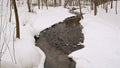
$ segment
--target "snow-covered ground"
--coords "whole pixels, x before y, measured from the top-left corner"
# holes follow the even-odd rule
[[[72,53],[72,54],[69,55],[72,56],[77,63],[77,68],[120,68],[120,10],[118,7],[118,13],[116,16],[115,11],[114,9],[110,9],[108,14],[104,12],[106,11],[100,8],[97,10],[99,10],[97,16],[93,16],[93,13],[86,12],[88,13],[84,15],[84,20],[81,21],[81,22],[84,27],[83,32],[85,36],[85,40],[84,42],[85,48],[82,49]],[[120,3],[119,1],[119,5],[120,7]]]
[[[120,68],[120,41],[120,22],[119,24],[120,18],[120,9],[118,9],[118,14],[116,15],[114,9],[109,10],[109,13],[107,13],[99,7],[99,11],[97,16],[93,16],[93,12],[87,9],[87,8],[83,10],[86,14],[85,13],[84,18],[81,22],[81,23],[84,27],[83,32],[85,36],[85,43],[84,41],[85,48],[82,49],[77,51],[76,51],[69,55],[74,58],[74,59],[77,63],[76,68]],[[6,51],[2,57],[2,60],[3,68],[7,63],[8,67],[9,68],[10,68],[9,66],[11,65],[11,68],[15,68],[26,67],[30,68],[34,67],[38,68],[37,67],[40,63],[40,66],[38,67],[42,68],[44,63],[45,57],[44,53],[38,48],[35,45],[34,35],[37,35],[38,33],[46,28],[47,28],[54,24],[64,20],[66,18],[72,16],[72,14],[70,14],[68,10],[61,7],[54,8],[50,7],[48,10],[44,8],[39,10],[36,8],[34,8],[35,13],[28,13],[27,10],[21,7],[18,8],[19,11],[21,35],[21,39],[16,39],[14,44],[15,48],[16,60],[18,65],[13,65],[15,64],[11,63],[13,59],[15,61],[14,57],[13,44],[12,42],[13,40],[10,42],[9,43],[9,48],[11,48],[11,53],[10,55],[9,50]],[[117,4],[119,5],[118,8],[120,7],[120,2]],[[13,25],[15,20],[13,20],[12,19]],[[88,10],[86,12],[86,9]],[[13,17],[14,19],[14,14]]]
[[[8,67],[15,68],[19,67],[18,68],[22,67],[20,68],[43,68],[44,63],[45,59],[45,54],[37,47],[35,45],[34,35],[38,35],[40,32],[41,31],[49,27],[54,24],[64,20],[64,19],[68,17],[73,16],[73,15],[69,13],[67,9],[61,7],[55,8],[50,7],[48,10],[46,8],[38,10],[37,8],[34,8],[35,13],[30,13],[25,9],[21,7],[18,8],[19,13],[20,25],[20,37],[21,35],[20,39],[11,39],[11,40],[8,45],[4,46],[4,52],[3,50],[4,54],[2,56],[2,67],[4,68]],[[14,13],[12,16],[12,23],[10,24],[14,25],[15,25]],[[15,26],[11,27],[14,29]],[[17,62],[17,65],[14,63]],[[14,33],[10,34],[13,35],[13,34]],[[14,40],[14,45],[13,43]],[[4,66],[7,65],[9,66]],[[7,28],[6,30],[8,30]],[[2,46],[1,47],[2,49]]]

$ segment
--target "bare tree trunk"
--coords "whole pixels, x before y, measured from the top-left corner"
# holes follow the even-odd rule
[[[54,7],[58,6],[57,5],[57,1],[55,0],[54,1]]]
[[[68,4],[69,0],[65,0],[64,4],[64,8],[66,8],[67,4]]]
[[[40,9],[40,0],[38,0],[38,9]]]
[[[74,8],[75,5],[74,0],[72,0],[72,5]]]
[[[28,10],[30,12],[32,12],[31,7],[31,0],[27,0]]]
[[[16,2],[17,1],[13,0],[13,5],[15,14],[16,22],[16,38],[19,38],[20,40],[20,34],[19,21],[18,10],[17,9]]]
[[[81,11],[82,7],[81,9],[81,4],[80,0],[78,0],[80,12],[80,16],[83,20],[82,9]]]
[[[48,4],[47,1],[49,0],[45,0],[46,7],[48,10]]]
[[[91,10],[93,10],[93,0],[91,0]]]
[[[75,5],[78,6],[80,6],[78,4],[78,0],[75,0]]]
[[[52,6],[54,6],[54,0],[52,0],[52,4],[51,2]]]
[[[105,9],[106,9],[106,13],[108,13],[108,1],[107,1]]]
[[[98,1],[94,0],[94,15],[97,15],[97,2]]]
[[[113,7],[113,0],[111,0],[111,10]]]
[[[85,0],[83,0],[83,6],[85,6]]]
[[[69,6],[74,6],[74,0],[70,0],[69,2]]]
[[[116,4],[115,9],[117,15],[117,0],[116,0]]]
[[[105,3],[103,3],[103,9],[105,9],[106,5],[105,7]]]
[[[61,0],[59,0],[59,5],[60,7],[62,3]]]
[[[42,8],[43,10],[43,6],[44,2],[45,1],[41,0],[42,4]]]
[[[12,1],[10,0],[10,15],[9,22],[11,22],[12,10]]]

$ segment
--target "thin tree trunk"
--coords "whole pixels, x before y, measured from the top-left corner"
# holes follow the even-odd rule
[[[80,0],[78,0],[80,12],[80,16],[83,20],[82,9],[81,11],[82,7],[81,9],[81,4]]]
[[[75,0],[69,0],[68,4],[69,2],[69,6],[74,6],[74,5],[73,1]]]
[[[38,0],[38,9],[40,9],[40,0]]]
[[[97,15],[97,2],[98,1],[94,0],[94,15]]]
[[[91,0],[91,10],[93,10],[93,0]]]
[[[43,9],[43,5],[44,1],[42,0],[41,0],[42,4],[40,5],[42,5],[42,9]]]
[[[48,10],[48,4],[47,1],[49,0],[45,0],[46,7]]]
[[[75,5],[74,0],[72,0],[72,5],[74,8]]]
[[[13,0],[13,5],[15,14],[16,22],[16,38],[19,38],[20,40],[20,34],[19,21],[18,10],[17,9],[16,2],[17,1]]]
[[[117,0],[116,0],[116,4],[115,9],[117,15]]]
[[[12,2],[10,0],[10,15],[9,22],[11,22],[12,10]]]
[[[58,6],[57,5],[57,4],[56,0],[54,0],[54,7]]]
[[[64,7],[65,9],[67,5],[69,1],[69,0],[66,0],[64,3]]]
[[[51,0],[51,5],[54,6],[54,0]]]
[[[111,0],[111,10],[113,7],[113,0]]]
[[[106,9],[106,13],[108,13],[108,1],[106,4],[106,8],[104,9]]]
[[[27,0],[28,10],[30,12],[32,12],[31,8],[31,4],[30,0]]]
[[[59,6],[61,6],[61,2],[62,4],[61,0],[59,0]]]

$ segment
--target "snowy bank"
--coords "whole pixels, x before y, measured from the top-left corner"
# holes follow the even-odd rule
[[[84,20],[82,20],[82,24],[84,27],[83,32],[85,36],[85,40],[84,42],[85,48],[81,50],[74,52],[69,56],[71,56],[76,60],[77,64],[77,68],[120,68],[120,38],[120,9],[118,9],[118,13],[117,15],[113,12],[115,12],[114,9],[110,9],[109,12],[110,13],[105,13],[105,10],[104,10],[99,7],[97,16],[93,16],[93,13],[88,13],[84,15]],[[118,5],[120,6],[120,1]]]
[[[49,8],[48,10],[44,9],[39,10],[35,8],[36,13],[29,13],[21,7],[20,7],[17,9],[19,9],[20,25],[20,29],[21,37],[20,39],[12,39],[9,44],[9,46],[8,44],[9,50],[7,47],[7,49],[2,57],[2,60],[8,62],[13,62],[13,63],[17,62],[17,64],[21,66],[23,68],[34,68],[32,67],[39,68],[44,68],[44,64],[45,58],[46,57],[42,50],[36,47],[35,44],[34,35],[38,34],[38,33],[44,29],[49,27],[54,24],[65,19],[67,17],[72,16],[72,14],[68,13],[69,12],[65,9],[61,7],[57,8]],[[12,24],[14,25],[15,20],[13,19],[12,20]],[[13,17],[14,19],[14,15],[13,13],[12,17],[13,15],[12,19]],[[19,8],[21,8],[20,10]],[[14,40],[14,44],[13,42]]]

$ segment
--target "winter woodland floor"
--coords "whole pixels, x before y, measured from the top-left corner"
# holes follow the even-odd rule
[[[87,8],[83,8],[83,10],[81,10],[85,13],[84,15],[84,19],[80,21],[84,28],[83,31],[85,38],[84,42],[85,48],[82,49],[74,52],[69,55],[70,57],[74,57],[73,58],[76,62],[77,63],[76,68],[120,68],[120,18],[120,11],[119,7],[118,7],[118,12],[117,16],[115,13],[115,9],[109,9],[109,13],[105,13],[105,11],[99,7],[98,15],[97,16],[93,16],[93,11],[92,11]],[[25,67],[31,68],[34,67],[43,67],[43,63],[37,60],[45,61],[44,60],[45,56],[43,52],[35,46],[35,44],[34,35],[38,35],[39,32],[49,27],[54,24],[64,20],[64,19],[68,17],[73,16],[73,14],[70,14],[68,10],[61,7],[55,8],[50,7],[48,10],[44,9],[43,10],[39,10],[35,8],[35,13],[28,13],[27,10],[24,9],[20,7],[19,11],[20,19],[21,39],[13,40],[16,42],[14,43],[16,52],[15,51],[16,56],[17,66],[12,63],[11,64],[14,54],[12,53],[14,53],[12,49],[13,47],[13,42],[12,44],[13,38],[9,43],[9,47],[11,50],[11,56],[8,50],[7,48],[7,50],[2,57],[3,65],[3,66],[7,66],[7,68],[20,68],[22,65],[22,68]],[[14,25],[15,24],[14,22],[16,21],[12,20],[12,24]],[[118,2],[118,6],[120,7],[120,2]],[[13,28],[15,27],[10,27]],[[42,60],[41,58],[42,56]],[[40,64],[42,65],[39,65]]]

